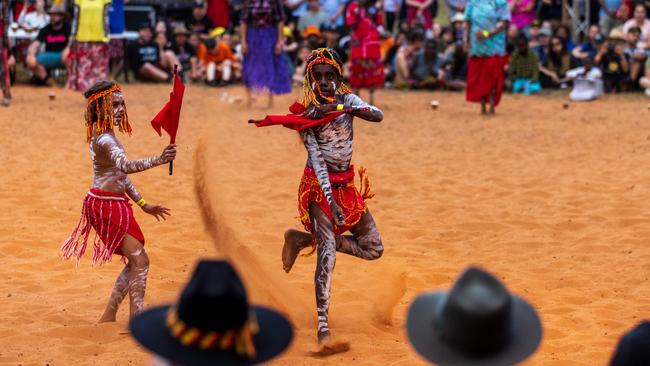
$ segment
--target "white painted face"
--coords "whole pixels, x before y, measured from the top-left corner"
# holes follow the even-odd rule
[[[125,116],[125,107],[124,98],[122,92],[117,91],[113,93],[113,107],[114,125],[117,126],[122,122]]]

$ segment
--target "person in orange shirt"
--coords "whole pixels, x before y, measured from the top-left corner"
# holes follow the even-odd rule
[[[230,47],[219,39],[219,37],[209,39],[198,46],[197,57],[204,67],[206,76],[206,83],[209,85],[223,85],[229,83],[231,79],[233,70],[233,65],[236,59]]]

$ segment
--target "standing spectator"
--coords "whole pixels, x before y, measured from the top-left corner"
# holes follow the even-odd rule
[[[113,79],[117,79],[117,76],[125,69],[124,60],[124,49],[125,43],[123,39],[110,39],[108,44],[109,62],[110,71]],[[125,27],[124,0],[112,0],[109,12],[109,24],[110,34],[116,34],[120,35],[124,33]]]
[[[175,27],[173,32],[174,40],[171,50],[173,51],[181,65],[183,71],[182,74],[184,81],[187,82],[188,78],[194,81],[199,77],[197,61],[196,49],[187,41],[190,34],[185,25],[182,24]]]
[[[646,61],[645,68],[645,76],[640,79],[639,85],[644,89],[645,89],[645,94],[650,97],[650,59],[649,57]]]
[[[201,39],[209,39],[209,33],[214,27],[213,23],[207,16],[207,7],[206,3],[202,0],[196,0],[193,7],[192,12],[192,16],[186,23],[186,27],[193,33],[198,33]]]
[[[67,61],[67,55],[63,52],[66,48],[69,42],[70,34],[70,25],[64,21],[65,12],[62,6],[54,5],[48,10],[50,23],[40,30],[36,39],[29,47],[27,52],[26,63],[27,67],[31,70],[37,83],[43,85],[46,81],[49,75],[50,70],[56,68],[64,68]],[[44,44],[44,49],[41,53],[39,51]]]
[[[310,25],[314,26],[319,29],[329,26],[331,18],[325,12],[321,10],[319,0],[308,0],[308,10],[299,17],[297,25],[298,32],[302,32]]]
[[[584,43],[573,49],[572,56],[578,60],[582,60],[587,57],[594,59],[603,42],[605,41],[605,37],[599,33],[599,29],[597,25],[591,25],[588,37]]]
[[[611,33],[607,41],[602,44],[595,58],[595,64],[599,66],[603,72],[604,89],[606,93],[619,92],[623,91],[629,70],[629,64],[624,53],[623,43],[624,41],[622,33],[619,29],[615,29]]]
[[[164,34],[160,33],[157,38],[157,42],[153,42],[153,32],[151,27],[147,22],[140,26],[139,33],[139,37],[137,41],[129,45],[129,56],[130,64],[137,78],[144,81],[152,81],[159,82],[171,80],[171,75],[173,71],[173,66],[180,63],[175,56],[172,51],[165,49],[166,45],[166,38],[163,38]]]
[[[521,34],[517,41],[516,49],[510,58],[508,73],[508,81],[514,93],[522,93],[528,95],[536,93],[542,89],[539,80],[539,60],[536,53],[529,51],[528,40],[524,34]]]
[[[510,18],[510,12],[506,0],[485,1],[481,0],[469,0],[465,11],[466,29],[465,43],[469,49],[469,58],[466,97],[467,101],[481,103],[481,110],[483,114],[488,113],[485,105],[490,104],[489,113],[494,115],[495,109],[500,101],[504,80],[504,57],[506,49],[506,31]]]
[[[68,78],[67,88],[79,91],[84,91],[98,82],[108,78],[109,55],[108,50],[109,33],[108,14],[111,0],[74,0],[74,12],[72,24],[71,43],[69,47]]]
[[[233,67],[236,60],[231,48],[225,43],[220,41],[219,37],[215,37],[206,41],[200,45],[197,51],[197,56],[202,65],[205,70],[206,78],[206,83],[211,86],[220,86],[227,85],[231,80],[233,73]]]
[[[641,5],[636,5],[634,9],[634,17],[626,22],[623,27],[623,32],[627,34],[632,27],[638,27],[641,32],[640,38],[637,45],[638,48],[644,48],[642,49],[650,48],[650,20],[646,16],[647,12],[645,6]]]
[[[228,0],[207,0],[207,9],[206,14],[212,23],[214,27],[229,28],[230,24],[229,4]]]
[[[566,73],[572,68],[572,58],[561,39],[556,36],[551,39],[550,46],[550,50],[545,61],[540,64],[539,69],[541,73],[541,83],[543,88],[560,88],[565,82]]]
[[[430,7],[434,0],[405,0],[406,10],[406,21],[408,26],[412,27],[416,24],[422,25],[427,31],[427,38],[432,38],[433,18]]]
[[[248,106],[252,106],[252,98],[251,91],[259,91],[266,90],[269,94],[269,107],[273,106],[273,95],[291,93],[291,80],[286,60],[283,55],[283,32],[285,17],[282,3],[278,0],[245,0],[240,28],[241,36],[241,48],[244,55],[243,70],[243,81],[247,88],[248,98]]]
[[[401,4],[401,0],[383,0],[383,10],[386,17],[386,27],[388,31],[392,33],[396,31],[395,27],[397,18],[400,11]]]
[[[0,4],[0,88],[3,94],[2,105],[6,107],[9,106],[11,98],[10,89],[10,79],[9,56],[9,43],[8,32],[9,24],[11,23],[9,11],[9,4],[5,1],[1,1]]]
[[[650,321],[643,321],[632,330],[621,338],[610,362],[610,366],[631,366],[650,365]]]
[[[541,4],[539,12],[539,20],[543,22],[546,21],[551,21],[557,23],[561,20],[562,14],[562,6],[563,0],[541,0],[540,2]]]
[[[507,0],[511,11],[512,17],[512,23],[522,32],[528,37],[530,37],[530,28],[536,17],[536,8],[535,10],[536,0]]]
[[[50,21],[50,16],[46,13],[45,8],[45,0],[36,0],[34,4],[34,11],[28,12],[28,7],[24,6],[21,11],[19,16],[18,23],[20,27],[28,31],[36,31],[41,29],[48,25]]]
[[[370,93],[369,104],[374,105],[374,90],[382,87],[384,83],[384,69],[381,57],[381,52],[379,28],[383,23],[383,19],[381,11],[369,0],[355,0],[350,4],[346,14],[346,23],[352,30],[352,36],[350,56],[350,85],[358,96],[361,88],[368,88]]]
[[[583,66],[570,70],[566,74],[568,80],[573,80],[573,88],[570,94],[570,99],[573,101],[589,101],[597,99],[603,93],[603,83],[601,70],[593,65],[593,60],[589,57],[583,59]]]
[[[621,25],[623,20],[622,16],[619,12],[623,4],[623,0],[598,0],[601,7],[599,15],[599,25],[602,33],[606,35],[610,33],[611,30]]]
[[[457,14],[464,14],[466,6],[468,1],[466,0],[446,0],[447,5],[450,19],[452,18]]]
[[[329,17],[329,29],[332,30],[340,31],[344,24],[344,13],[346,4],[346,0],[323,0],[321,4],[323,12]],[[396,1],[394,0],[387,0],[390,1]]]

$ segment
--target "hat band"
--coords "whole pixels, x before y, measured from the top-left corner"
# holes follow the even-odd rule
[[[259,330],[255,316],[252,311],[248,319],[240,329],[233,329],[220,332],[203,330],[195,327],[191,327],[178,318],[176,307],[171,307],[168,312],[166,323],[172,337],[176,339],[182,344],[186,346],[194,346],[204,350],[214,349],[227,350],[234,350],[239,355],[253,360],[256,356],[256,351],[253,339],[253,334],[257,334]]]

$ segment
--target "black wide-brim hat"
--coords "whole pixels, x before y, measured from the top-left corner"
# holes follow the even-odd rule
[[[528,302],[517,296],[509,293],[494,277],[477,268],[470,268],[456,283],[451,291],[427,293],[416,298],[411,305],[408,311],[406,327],[410,343],[421,356],[438,365],[487,366],[499,366],[514,365],[522,361],[535,352],[541,341],[542,335],[542,327],[540,319],[534,308]],[[490,303],[489,297],[493,295],[483,287],[486,282],[492,282],[496,292],[507,298],[508,305],[505,317],[490,319],[494,325],[494,319],[503,324],[509,324],[500,333],[507,334],[499,346],[488,352],[471,352],[461,344],[445,339],[443,327],[452,323],[444,319],[446,307],[458,305],[471,307],[472,300],[457,293],[470,290]],[[487,326],[480,330],[486,334],[478,343],[490,344],[499,335],[486,332]],[[468,318],[458,317],[455,321],[461,325],[457,328],[462,331],[462,325]],[[478,309],[476,317],[486,316]],[[500,298],[490,305],[503,303]]]
[[[130,324],[130,329],[133,337],[147,349],[167,360],[179,363],[184,366],[219,365],[254,365],[270,360],[284,351],[289,345],[293,336],[292,327],[286,318],[276,311],[261,306],[251,306],[250,308],[256,315],[259,331],[253,338],[257,353],[255,359],[245,359],[231,351],[225,351],[217,349],[211,350],[203,350],[194,346],[184,346],[177,339],[173,338],[166,325],[167,313],[172,306],[162,306],[150,309],[137,316]]]

